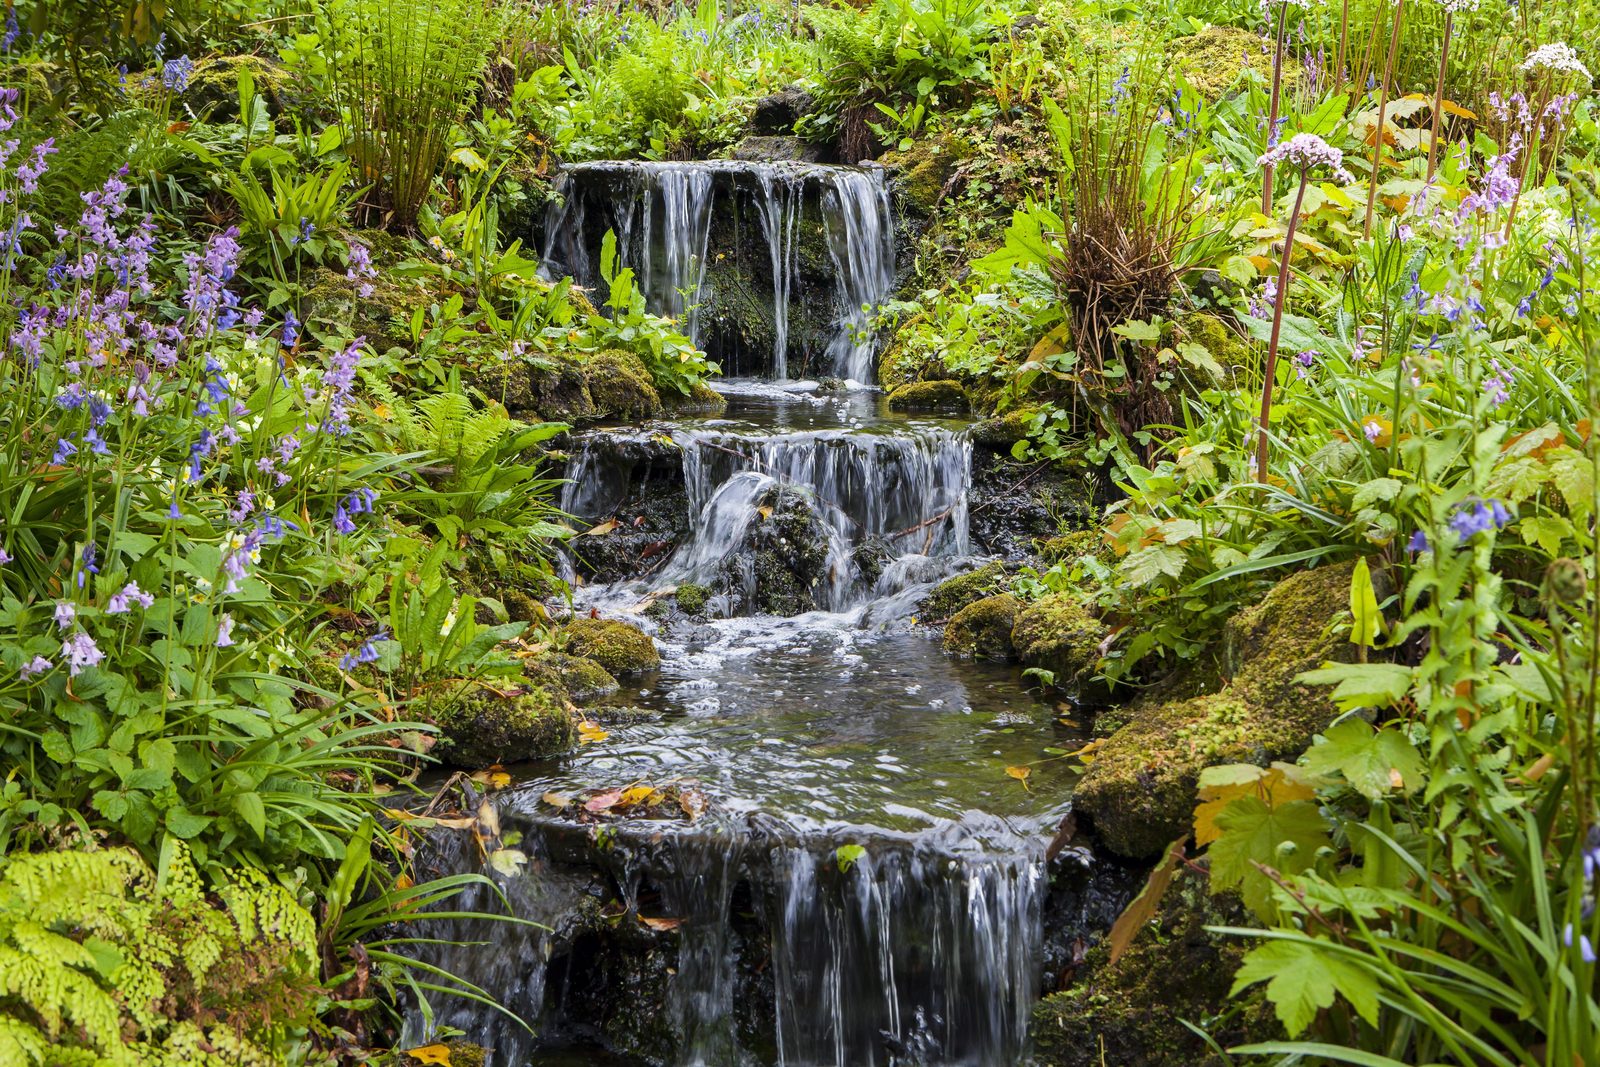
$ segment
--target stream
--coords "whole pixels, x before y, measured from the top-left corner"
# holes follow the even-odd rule
[[[514,784],[493,795],[507,844],[528,856],[519,874],[496,877],[516,915],[540,925],[441,923],[429,934],[465,943],[428,947],[425,958],[470,980],[534,1026],[532,1031],[471,1001],[441,1001],[438,1019],[490,1049],[494,1067],[540,1064],[832,1067],[1013,1067],[1026,1062],[1030,1011],[1039,994],[1126,899],[1128,875],[1056,836],[1069,814],[1077,761],[1064,756],[1087,739],[1069,704],[1047,699],[1012,666],[951,658],[916,613],[935,583],[983,563],[969,530],[974,446],[963,422],[891,413],[876,389],[787,379],[786,367],[822,366],[840,380],[864,375],[855,302],[886,298],[893,269],[854,246],[891,230],[881,174],[847,168],[695,173],[696,165],[605,165],[612,216],[634,218],[624,253],[644,277],[676,276],[696,306],[716,303],[697,264],[715,254],[712,197],[742,199],[769,239],[821,212],[835,268],[854,279],[838,286],[820,340],[781,329],[757,376],[717,383],[729,405],[718,415],[584,431],[573,438],[564,507],[581,530],[617,519],[616,533],[575,540],[575,611],[628,619],[654,635],[662,664],[585,711],[600,725],[571,758],[510,768]],[[458,833],[430,843],[436,871],[480,869],[475,847]],[[645,786],[665,802],[613,812],[584,810],[583,798]],[[766,257],[775,305],[817,290],[785,271],[791,247]],[[583,224],[563,214],[561,239],[572,254],[588,240]],[[670,607],[673,592],[701,588],[705,605],[692,613]],[[468,905],[497,910],[493,896],[479,891]],[[433,1032],[413,1017],[407,1035]]]

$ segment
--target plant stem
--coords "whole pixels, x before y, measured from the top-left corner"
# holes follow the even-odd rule
[[[1453,32],[1453,13],[1447,11],[1445,17],[1444,32],[1441,53],[1441,59],[1433,110],[1426,179],[1431,182],[1435,174],[1438,142],[1442,123],[1442,112],[1450,46]]]
[[[1386,112],[1388,100],[1388,91],[1398,49],[1405,0],[1396,0],[1394,15],[1384,75],[1379,87],[1379,105],[1374,136],[1375,140],[1366,214],[1363,231],[1363,240],[1370,240],[1385,141]]]
[[[1286,34],[1287,2],[1279,4],[1279,16],[1276,29],[1276,41],[1272,84],[1267,129],[1267,149],[1271,149],[1276,142],[1277,127],[1281,101],[1282,68],[1286,49]],[[1276,167],[1269,163],[1263,169],[1263,186],[1261,214],[1269,217],[1272,212],[1273,190]]]
[[[1256,463],[1256,479],[1262,483],[1266,482],[1269,450],[1268,433],[1283,319],[1289,281],[1292,252],[1309,177],[1306,169],[1302,168],[1298,187],[1291,215],[1288,221],[1284,247],[1279,269],[1272,327],[1262,389],[1262,402],[1257,427]]]

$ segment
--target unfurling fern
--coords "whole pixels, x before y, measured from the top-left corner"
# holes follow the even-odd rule
[[[160,879],[131,848],[13,855],[0,865],[0,1065],[156,1067],[187,1065],[262,1067],[278,1062],[277,1050],[310,1018],[316,956],[314,921],[287,890],[250,871],[237,872],[208,895],[184,845],[175,841]]]

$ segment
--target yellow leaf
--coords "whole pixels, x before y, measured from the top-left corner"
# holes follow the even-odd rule
[[[1473,121],[1477,121],[1478,117],[1474,111],[1445,99],[1441,104],[1441,110],[1446,114],[1457,116]]]
[[[503,789],[509,785],[512,780],[511,776],[497,765],[487,769],[476,772],[470,776],[471,780],[480,784],[491,790]]]
[[[405,1050],[405,1054],[413,1058],[417,1063],[427,1065],[438,1065],[438,1067],[451,1067],[450,1049],[445,1044],[434,1044]]]
[[[610,533],[621,527],[622,524],[616,519],[612,519],[599,524],[582,533],[580,536],[602,536]]]
[[[1031,768],[1024,766],[1009,766],[1005,769],[1007,775],[1017,780],[1023,785],[1024,789],[1028,789],[1027,781],[1031,773]]]
[[[640,785],[628,789],[623,792],[619,803],[624,806],[635,806],[647,802],[656,791],[653,787],[646,785]]]
[[[585,720],[577,724],[581,743],[591,743],[605,740],[609,737],[609,733],[593,721]]]
[[[1249,764],[1220,765],[1202,771],[1198,794],[1199,800],[1194,817],[1196,844],[1202,847],[1215,841],[1221,834],[1214,821],[1234,800],[1247,796],[1256,796],[1272,808],[1297,800],[1308,800],[1314,796],[1314,788],[1301,769],[1291,764],[1278,762],[1265,769]]]
[[[763,520],[771,519],[773,508],[769,506],[764,506],[757,509]]]
[[[1152,872],[1145,886],[1114,923],[1107,939],[1110,951],[1109,962],[1115,964],[1147,922],[1153,917],[1184,854],[1185,839],[1180,838],[1169,845],[1162,860]]]
[[[661,932],[673,930],[681,926],[684,920],[680,918],[656,918],[640,915],[639,919],[641,923],[651,930]]]
[[[1040,360],[1066,351],[1065,345],[1069,331],[1069,324],[1062,323],[1050,331],[1034,346],[1029,355],[1029,360]]]
[[[400,890],[408,889],[414,887],[414,881],[407,875],[401,874],[396,877],[394,884],[395,889]]]
[[[547,792],[542,795],[543,802],[552,806],[558,809],[564,809],[571,805],[571,798],[555,792]]]

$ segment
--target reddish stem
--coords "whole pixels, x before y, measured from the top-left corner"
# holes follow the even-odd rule
[[[1435,173],[1438,142],[1441,128],[1445,85],[1447,76],[1449,51],[1453,30],[1453,13],[1446,11],[1440,66],[1433,111],[1427,171],[1427,180],[1431,182]]]
[[[1363,240],[1370,239],[1373,220],[1376,208],[1377,190],[1381,180],[1381,166],[1385,143],[1386,112],[1388,100],[1388,89],[1395,65],[1401,30],[1404,0],[1397,0],[1383,81],[1380,85],[1380,95],[1366,217],[1364,223]]]
[[[1298,189],[1287,228],[1284,248],[1279,269],[1272,327],[1264,375],[1261,408],[1257,426],[1256,475],[1258,481],[1266,483],[1269,448],[1268,434],[1283,320],[1286,304],[1293,244],[1297,231],[1309,176],[1307,170],[1302,167]]]
[[[1267,128],[1267,145],[1269,149],[1276,143],[1276,134],[1281,102],[1282,69],[1286,48],[1286,31],[1287,3],[1281,3],[1276,35],[1276,44],[1272,87]],[[1275,173],[1275,166],[1269,162],[1263,169],[1263,188],[1261,213],[1265,216],[1271,216]]]

